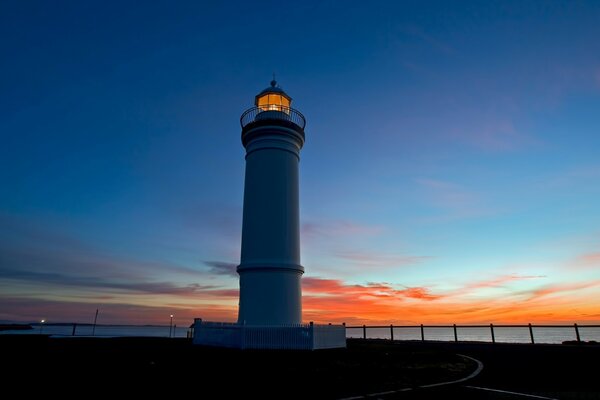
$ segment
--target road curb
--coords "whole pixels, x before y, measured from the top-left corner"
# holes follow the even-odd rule
[[[459,356],[472,361],[476,362],[477,366],[476,370],[470,374],[466,377],[456,380],[436,383],[424,385],[413,387],[404,388],[382,392],[373,393],[357,396],[348,397],[339,399],[337,400],[354,400],[363,399],[387,395],[403,392],[411,391],[417,389],[424,389],[449,385],[460,383],[467,381],[474,378],[480,374],[484,367],[482,362],[472,357],[466,355],[460,354],[456,354]]]

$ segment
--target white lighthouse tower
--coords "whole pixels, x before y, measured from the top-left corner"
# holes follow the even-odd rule
[[[300,262],[299,181],[299,171],[300,151],[304,145],[306,120],[302,114],[291,107],[291,98],[273,80],[268,88],[256,95],[254,106],[243,113],[240,120],[242,129],[241,139],[246,151],[246,161],[241,255],[237,271],[240,277],[239,315],[237,323],[207,322],[197,318],[194,324],[194,344],[247,348],[313,349],[346,346],[345,325],[302,324],[302,308],[301,279],[304,269]]]
[[[255,97],[255,107],[249,109],[241,116],[242,142],[246,150],[246,163],[241,255],[241,262],[237,269],[240,276],[240,295],[238,323],[252,325],[269,325],[298,324],[302,323],[301,280],[304,269],[300,263],[299,193],[299,170],[300,151],[304,143],[305,117],[299,112],[291,108],[291,99],[273,80],[270,86]]]

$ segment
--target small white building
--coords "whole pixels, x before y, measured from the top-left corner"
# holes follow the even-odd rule
[[[255,96],[255,106],[245,111],[241,116],[242,142],[246,150],[246,162],[241,255],[241,261],[236,270],[240,276],[240,295],[238,321],[232,324],[194,320],[194,344],[244,348],[316,349],[346,346],[345,325],[326,325],[302,324],[302,306],[301,279],[304,269],[300,261],[299,186],[299,171],[300,152],[305,140],[305,117],[291,106],[291,98],[273,80],[270,86]]]

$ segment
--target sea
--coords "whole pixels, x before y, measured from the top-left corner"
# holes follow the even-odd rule
[[[108,337],[170,337],[184,338],[188,336],[189,327],[176,327],[149,325],[97,325],[94,331],[93,325],[76,325],[74,330],[72,324],[60,324],[56,325],[48,324],[33,324],[31,330],[12,330],[0,331],[0,335],[11,334],[42,334],[60,337],[85,336]],[[549,327],[537,327],[533,326],[533,334],[535,343],[559,344],[565,341],[577,340],[574,326]],[[528,327],[498,327],[494,326],[494,340],[499,343],[531,343],[531,337]],[[487,327],[457,327],[457,337],[458,341],[492,342],[491,330]],[[438,341],[455,341],[453,327],[424,327],[424,333],[425,340]],[[417,327],[395,327],[393,330],[394,340],[421,340],[421,330]],[[579,332],[581,341],[595,341],[600,342],[600,326],[589,327],[579,326]],[[391,331],[389,327],[366,327],[366,337],[370,339],[391,339]],[[363,338],[363,327],[347,327],[346,334],[348,338]]]

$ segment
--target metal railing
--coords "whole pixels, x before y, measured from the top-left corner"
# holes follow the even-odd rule
[[[385,334],[391,341],[395,340],[394,333],[395,330],[412,329],[420,333],[420,341],[433,340],[440,340],[439,337],[428,337],[426,340],[426,329],[439,329],[443,328],[448,330],[452,329],[454,342],[459,342],[459,337],[458,330],[481,329],[489,330],[489,338],[493,344],[497,342],[496,336],[499,329],[512,328],[528,329],[528,341],[533,344],[537,342],[534,334],[534,330],[538,330],[538,334],[542,329],[549,328],[568,330],[573,334],[576,342],[580,343],[582,342],[580,329],[598,329],[595,336],[600,337],[600,325],[580,325],[576,323],[572,325],[548,325],[544,324],[534,325],[530,323],[525,325],[524,324],[518,325],[513,324],[505,325],[501,324],[497,325],[493,324],[485,325],[420,325],[378,325],[370,326],[364,325],[350,326],[346,326],[347,334],[348,337],[358,337],[356,336],[348,336],[348,330],[362,330],[362,339],[368,339],[367,330],[369,329],[373,330],[377,329],[380,336],[382,332],[389,330],[389,335]],[[566,341],[568,334],[563,337]],[[483,337],[481,333],[477,337]]]
[[[268,120],[281,120],[290,122],[298,126],[302,129],[304,129],[306,122],[305,117],[298,111],[289,107],[277,105],[268,105],[266,106],[260,106],[251,108],[245,111],[240,118],[241,127],[243,128],[251,123]]]

